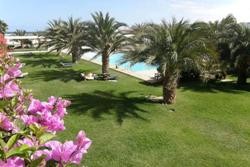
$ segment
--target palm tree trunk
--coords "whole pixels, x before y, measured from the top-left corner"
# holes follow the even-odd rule
[[[20,41],[21,45],[21,48],[24,48],[24,41],[22,40]]]
[[[172,79],[168,76],[165,76],[163,80],[163,103],[166,104],[171,104],[175,103],[176,99],[176,95],[177,83],[177,79]]]
[[[242,70],[238,70],[238,73],[237,84],[242,85],[246,84],[247,82],[247,69],[240,69]]]
[[[77,59],[75,55],[72,55],[72,63],[77,63]]]
[[[238,77],[237,80],[237,84],[242,85],[246,84],[247,82],[247,70],[250,64],[250,58],[248,56],[244,55],[245,56],[239,56],[237,62],[237,73]]]
[[[79,58],[77,49],[73,49],[71,53],[72,55],[72,63],[78,63],[76,62],[80,59]]]
[[[104,51],[102,55],[102,73],[104,76],[108,76],[109,74],[109,54],[108,56],[107,52]]]

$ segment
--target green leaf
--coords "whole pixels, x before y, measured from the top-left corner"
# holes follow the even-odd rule
[[[6,107],[9,103],[9,101],[1,100],[0,103],[0,111],[2,111],[2,109]]]
[[[28,132],[27,130],[23,130],[21,129],[25,129],[25,125],[23,121],[20,119],[16,119],[15,122],[16,126],[18,126],[20,130],[21,131],[16,132],[19,134],[24,134]]]
[[[3,149],[6,145],[6,144],[3,139],[0,139],[0,144]]]
[[[55,135],[50,133],[44,133],[44,134],[40,136],[39,141],[40,139],[41,144],[43,144],[48,141],[55,137]]]
[[[31,131],[35,133],[37,130],[38,129],[36,125],[34,124],[32,124],[28,127],[32,130]]]
[[[40,165],[42,161],[46,158],[46,155],[42,155],[42,156],[32,161],[31,160],[30,167],[36,167]]]
[[[45,133],[45,129],[47,128],[44,127],[40,127],[38,131],[36,133],[36,137],[39,138]]]
[[[44,133],[46,128],[44,127],[40,127],[34,124],[30,125],[29,127],[34,134],[35,134],[37,138],[41,138],[39,137],[42,136]]]
[[[6,145],[8,148],[9,149],[11,149],[14,144],[16,143],[20,136],[21,135],[16,134],[12,136],[11,136]]]
[[[29,153],[30,151],[33,152],[37,149],[33,148],[35,147],[31,147],[25,144],[24,144],[19,147],[14,148],[10,150],[6,153],[6,158],[8,158],[14,156],[19,156],[25,158],[29,158]]]
[[[42,146],[37,149],[38,150],[51,150],[51,148],[50,147]]]
[[[11,105],[14,106],[18,103],[18,99],[17,98],[13,98],[11,101]]]
[[[57,162],[53,160],[49,160],[48,162],[47,160],[46,167],[53,167],[57,166],[58,163]]]

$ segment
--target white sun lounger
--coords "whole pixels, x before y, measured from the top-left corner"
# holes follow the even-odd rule
[[[94,80],[96,78],[93,76],[87,76],[83,73],[81,73],[81,77],[85,80]]]

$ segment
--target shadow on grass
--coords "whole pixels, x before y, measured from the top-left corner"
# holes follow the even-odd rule
[[[218,81],[216,82],[211,82],[205,83],[201,81],[189,81],[185,82],[179,83],[179,88],[182,88],[183,91],[190,90],[200,92],[218,93],[219,92],[238,93],[240,93],[240,91],[245,91],[250,92],[250,83],[248,83],[245,85],[238,85],[234,82],[233,81],[223,82]],[[163,85],[160,83],[151,83],[143,81],[141,81],[140,84],[147,86],[160,87]]]
[[[69,68],[61,68],[59,69],[54,69],[42,71],[32,72],[34,73],[29,74],[29,77],[35,80],[41,80],[46,81],[59,80],[64,82],[68,82],[74,80],[79,82],[82,81],[80,74],[81,73],[87,73],[92,71],[90,70],[76,70]]]
[[[143,85],[153,87],[151,86],[156,87],[161,87],[162,85],[162,83],[160,82],[152,83],[145,81],[139,81],[139,83]]]
[[[47,53],[45,54],[30,54],[18,55],[20,56],[17,56],[21,58],[23,63],[24,63],[28,66],[33,67],[37,67],[39,66],[44,68],[59,67],[60,67],[60,61],[59,56],[58,56],[51,54]]]
[[[115,114],[116,119],[117,121],[120,125],[122,124],[124,119],[128,117],[140,119],[145,121],[147,120],[138,114],[141,112],[147,112],[146,110],[142,109],[137,106],[139,104],[146,103],[145,99],[144,98],[134,97],[129,97],[130,94],[135,92],[131,91],[132,92],[124,92],[116,94],[115,95],[115,91],[103,92],[105,91],[94,91],[94,92],[90,94],[88,93],[84,93],[76,95],[72,95],[64,96],[68,99],[72,101],[70,108],[71,109],[77,114],[85,114],[88,112],[90,112],[93,118],[97,119],[101,118],[103,114]]]
[[[86,73],[91,72],[96,69],[91,68],[83,70],[76,70],[72,67],[62,67],[59,62],[67,62],[65,58],[64,60],[55,54],[49,53],[43,54],[25,54],[17,56],[21,58],[23,63],[25,63],[27,67],[36,67],[41,68],[41,70],[31,71],[28,77],[34,80],[41,80],[46,81],[59,80],[64,82],[68,82],[72,80],[79,81],[81,81],[81,78],[80,73]],[[82,65],[80,62],[79,64],[75,64],[74,66],[78,66]]]
[[[178,86],[184,90],[182,91],[190,90],[200,92],[218,93],[219,92],[236,93],[241,93],[241,91],[243,91],[250,92],[250,85],[249,83],[245,85],[238,85],[234,82],[233,81],[229,81],[227,82],[213,82],[209,83],[195,82],[189,82],[180,84],[180,86]]]

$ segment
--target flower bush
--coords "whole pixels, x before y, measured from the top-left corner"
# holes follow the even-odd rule
[[[0,137],[0,167],[26,167],[47,166],[51,167],[56,166],[62,167],[71,164],[80,164],[83,155],[87,153],[87,151],[91,144],[91,140],[87,138],[84,132],[80,131],[74,141],[68,141],[62,143],[53,139],[58,131],[62,131],[65,129],[63,117],[67,114],[66,108],[70,105],[70,101],[52,96],[48,98],[48,101],[44,102],[34,98],[31,91],[22,88],[21,81],[17,79],[23,75],[21,69],[24,65],[19,62],[19,60],[12,56],[7,54],[6,40],[4,38],[0,33]]]

